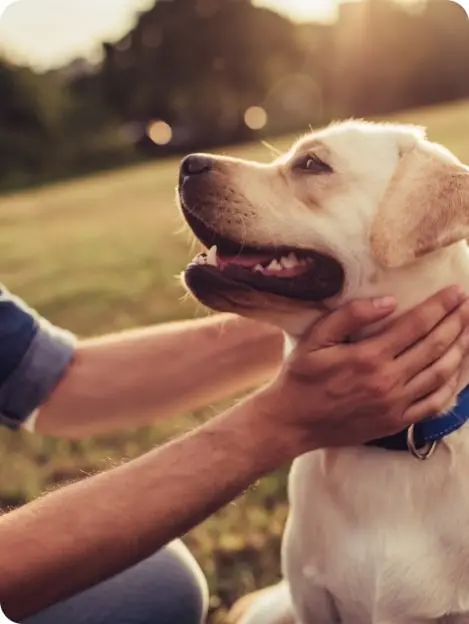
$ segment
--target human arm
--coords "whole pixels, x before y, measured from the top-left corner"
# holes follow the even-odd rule
[[[73,360],[60,383],[40,409],[35,427],[38,433],[67,438],[76,438],[104,433],[121,428],[152,424],[159,418],[167,418],[197,409],[260,385],[276,372],[281,363],[283,339],[281,332],[273,327],[228,314],[222,314],[205,318],[164,324],[157,326],[79,342]]]
[[[0,603],[9,617],[20,620],[56,602],[117,573],[154,552],[167,542],[184,533],[244,490],[257,479],[308,450],[325,446],[358,444],[368,439],[395,432],[415,420],[437,413],[451,396],[461,360],[467,349],[467,335],[462,332],[469,319],[469,309],[450,290],[398,322],[381,336],[357,344],[343,345],[342,340],[362,326],[391,314],[393,306],[375,307],[369,302],[354,303],[335,313],[317,325],[305,341],[297,347],[273,382],[246,400],[187,435],[122,466],[54,492],[0,518]],[[435,344],[441,357],[435,362]]]
[[[280,331],[270,326],[227,314],[165,324],[93,339],[78,341],[69,333],[53,326],[6,291],[0,291],[0,423],[13,428],[23,425],[42,434],[67,438],[77,438],[104,433],[120,428],[153,424],[156,419],[194,410],[260,384],[274,374],[281,361],[283,337]]]

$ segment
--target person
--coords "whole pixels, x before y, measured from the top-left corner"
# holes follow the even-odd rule
[[[265,475],[303,453],[320,447],[357,444],[399,431],[411,423],[440,412],[454,392],[462,359],[468,352],[469,302],[459,287],[451,287],[393,321],[383,333],[353,344],[347,337],[393,313],[397,304],[391,297],[351,302],[314,325],[282,365],[282,334],[274,328],[229,315],[163,325],[79,342],[71,334],[54,327],[4,290],[0,298],[0,420],[7,427],[73,439],[152,423],[246,390],[255,385],[261,387],[229,409],[194,430],[134,460],[59,489],[0,517],[0,603],[7,617],[30,624],[94,624],[121,623],[198,624],[206,619],[207,587],[200,569],[178,538]]]

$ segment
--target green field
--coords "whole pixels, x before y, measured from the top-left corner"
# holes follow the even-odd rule
[[[52,321],[86,336],[167,320],[207,313],[186,297],[176,277],[190,256],[190,237],[183,229],[174,200],[179,160],[171,159],[33,191],[0,197],[0,280]],[[278,576],[278,549],[285,516],[285,476],[283,472],[266,479],[233,504],[192,532],[186,539],[207,573],[213,594],[213,622],[223,622],[224,608],[238,595],[276,580]],[[0,433],[0,508],[7,508],[31,500],[46,489],[100,470],[118,461],[134,457],[204,418],[206,414],[187,415],[163,428],[139,430],[116,436],[70,443],[4,431]],[[430,138],[448,146],[464,161],[469,162],[469,102],[399,115],[399,120],[428,126]],[[272,157],[264,146],[257,144],[225,150],[231,154],[268,161]],[[289,138],[272,141],[281,150],[293,141]]]

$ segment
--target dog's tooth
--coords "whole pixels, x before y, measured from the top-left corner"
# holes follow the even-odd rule
[[[217,246],[215,245],[211,247],[207,253],[206,258],[206,264],[217,267]]]
[[[253,269],[253,271],[258,272],[263,272],[264,269],[262,265],[261,264],[257,264]]]
[[[298,265],[299,261],[295,253],[293,252],[291,252],[288,257],[288,258],[291,263],[291,268],[295,267],[294,266]]]
[[[282,265],[278,262],[279,261],[275,259],[271,261],[271,263],[267,266],[267,270],[274,271],[281,271],[282,269]]]
[[[298,264],[296,257],[293,253],[291,253],[286,257],[282,257],[280,262],[284,268],[289,269],[294,267]]]

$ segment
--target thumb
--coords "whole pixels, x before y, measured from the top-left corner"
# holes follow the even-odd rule
[[[351,336],[367,326],[387,317],[395,310],[397,303],[394,297],[382,297],[380,298],[355,300],[346,304],[329,314],[314,325],[305,341],[306,346],[315,349],[345,342],[349,336]]]

